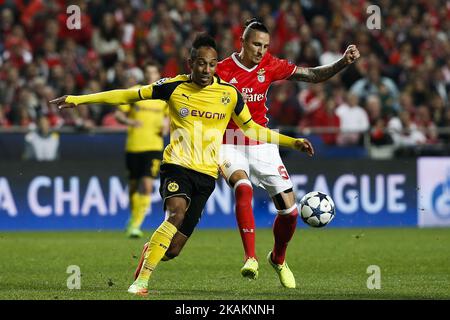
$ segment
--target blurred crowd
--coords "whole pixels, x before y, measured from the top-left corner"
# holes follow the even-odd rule
[[[363,0],[296,0],[273,1],[181,0],[92,0],[88,1],[0,0],[0,129],[12,126],[33,127],[42,116],[47,118],[52,128],[71,127],[86,130],[97,127],[119,127],[113,116],[114,108],[106,106],[81,107],[74,111],[59,112],[47,101],[63,94],[83,94],[125,87],[144,80],[143,65],[150,61],[159,63],[163,78],[189,72],[186,62],[195,33],[206,31],[216,39],[221,60],[239,49],[243,25],[248,18],[259,17],[271,32],[271,53],[290,60],[300,66],[311,67],[330,63],[340,58],[349,44],[356,44],[361,54],[359,61],[325,83],[314,84],[285,81],[273,85],[269,92],[269,111],[271,126],[295,127],[304,132],[321,127],[323,142],[332,145],[353,145],[362,143],[362,132],[369,132],[373,144],[411,145],[449,143],[449,132],[442,129],[450,125],[450,2],[445,0],[385,0],[368,2]],[[372,13],[366,13],[369,4],[377,4],[381,10],[381,28],[370,30],[366,23]],[[80,10],[80,29],[68,29],[68,19],[74,11],[67,12],[68,5],[77,5]],[[341,128],[337,133],[333,128]]]

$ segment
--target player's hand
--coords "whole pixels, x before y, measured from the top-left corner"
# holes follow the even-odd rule
[[[71,103],[66,103],[66,98],[69,96],[65,95],[61,97],[59,97],[48,102],[51,104],[56,104],[59,110],[61,110],[67,108],[75,108],[76,106],[75,104]]]
[[[348,46],[344,54],[344,57],[346,64],[351,64],[357,60],[360,56],[359,50],[358,50],[356,46],[352,44]]]
[[[303,152],[306,152],[309,156],[313,156],[314,154],[314,149],[310,141],[304,138],[300,138],[302,139],[296,139],[294,145],[295,149],[299,150]]]

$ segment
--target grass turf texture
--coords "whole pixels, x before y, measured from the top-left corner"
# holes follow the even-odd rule
[[[297,280],[297,289],[282,289],[276,274],[266,261],[266,256],[273,244],[271,229],[258,229],[257,234],[257,251],[260,263],[259,280],[253,281],[244,278],[239,274],[243,261],[240,239],[237,230],[197,230],[187,244],[181,256],[170,262],[161,262],[150,281],[150,296],[146,299],[178,299],[182,300],[201,299],[213,300],[218,299],[244,300],[251,299],[450,299],[450,229],[315,229],[303,227],[297,230],[288,250],[287,261]],[[145,240],[130,240],[121,232],[18,232],[0,234],[0,299],[142,299],[126,293]],[[70,274],[65,272],[70,264],[79,266],[82,274],[80,290],[67,290],[66,282]],[[369,275],[367,269],[369,265],[378,265],[381,271],[381,289],[369,290],[366,285]]]

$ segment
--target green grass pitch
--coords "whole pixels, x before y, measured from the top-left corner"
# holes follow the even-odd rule
[[[257,252],[260,262],[260,275],[257,281],[245,280],[239,273],[243,258],[238,230],[196,230],[179,258],[169,262],[161,262],[150,281],[150,294],[148,298],[138,298],[127,293],[144,240],[130,240],[121,232],[0,232],[0,299],[148,299],[207,300],[226,299],[235,300],[284,299],[450,299],[450,229],[412,229],[408,228],[364,229],[315,229],[304,227],[298,229],[288,249],[287,260],[297,279],[297,289],[286,289],[282,288],[275,273],[267,263],[266,256],[273,244],[271,229],[261,229],[257,230]],[[67,268],[71,265],[78,265],[81,271],[81,288],[72,290],[67,289]],[[380,267],[380,289],[367,289],[367,280],[373,274],[366,271],[371,264]]]

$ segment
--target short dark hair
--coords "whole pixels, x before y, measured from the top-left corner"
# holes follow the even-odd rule
[[[255,30],[269,34],[269,32],[267,28],[261,21],[256,18],[254,18],[247,20],[245,23],[245,29],[243,33],[243,38],[246,39],[247,39],[250,30]]]
[[[191,59],[195,59],[197,56],[198,49],[202,47],[208,47],[212,48],[217,51],[217,46],[215,40],[209,35],[205,33],[202,33],[197,35],[193,42],[190,54]]]

